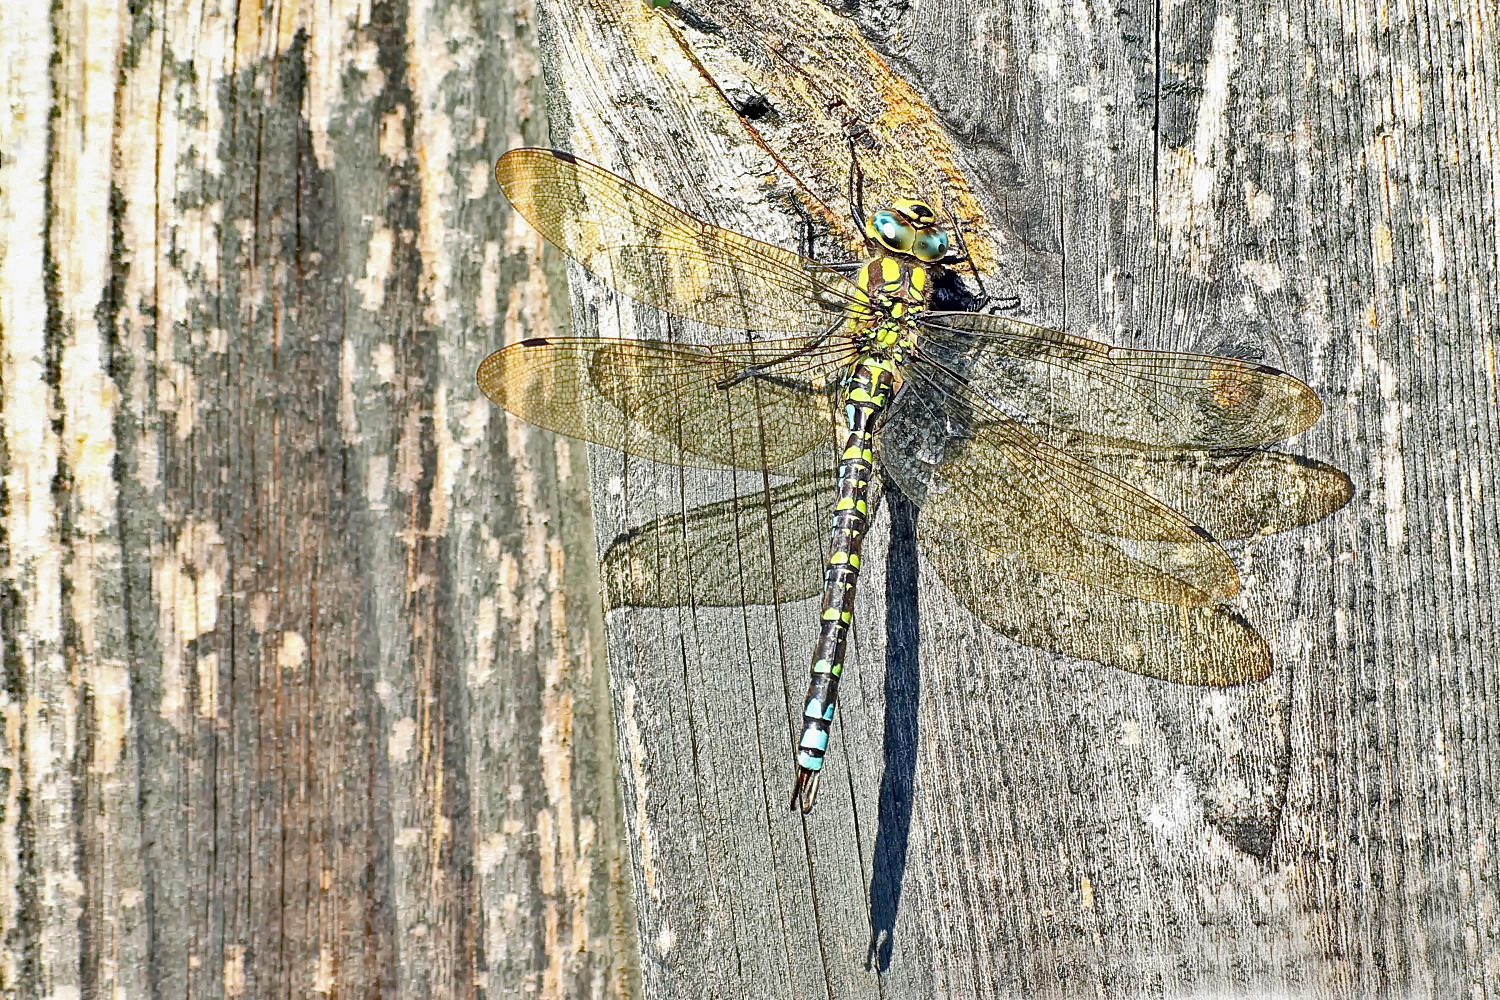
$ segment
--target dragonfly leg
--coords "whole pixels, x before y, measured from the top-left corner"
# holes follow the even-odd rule
[[[967,247],[962,227],[950,209],[948,214],[957,250],[956,254],[951,254],[937,263],[948,268],[953,268],[966,264],[979,290],[976,304],[968,307],[966,311],[981,312],[986,311],[989,306],[997,301],[1014,303],[1001,308],[1012,309],[1020,306],[1020,299],[1016,297],[1005,297],[998,300],[989,293]]]
[[[787,201],[800,220],[799,231],[799,255],[805,259],[815,261],[819,258],[816,249],[816,232],[818,225],[811,213],[794,197],[788,197]]]
[[[863,172],[856,153],[854,140],[852,136],[848,140],[850,163],[850,169],[847,195],[856,232],[865,233],[867,220],[863,202]]]
[[[730,378],[715,384],[715,388],[724,391],[752,378],[760,378],[777,385],[810,394],[819,391],[811,382],[801,379],[794,379],[774,374],[769,370],[774,366],[797,359],[825,344],[835,332],[842,328],[843,324],[839,322],[831,326],[798,350],[764,363],[743,369]]]
[[[860,261],[846,261],[829,262],[821,260],[816,244],[817,234],[820,227],[808,210],[793,197],[790,202],[793,209],[800,218],[799,254],[803,257],[809,271],[827,271],[843,274],[851,274],[860,270],[865,264]],[[825,225],[821,227],[824,236],[828,235],[829,227]]]

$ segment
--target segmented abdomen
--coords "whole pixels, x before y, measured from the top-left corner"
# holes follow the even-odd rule
[[[860,554],[869,514],[867,501],[873,468],[873,430],[879,414],[889,400],[895,378],[890,361],[867,357],[856,360],[845,379],[845,412],[847,431],[839,471],[839,485],[832,525],[819,635],[813,656],[810,681],[804,713],[804,726],[797,753],[799,773],[797,788],[803,797],[803,809],[809,808],[817,784],[812,780],[821,769],[835,708],[837,689],[845,658],[860,564]]]

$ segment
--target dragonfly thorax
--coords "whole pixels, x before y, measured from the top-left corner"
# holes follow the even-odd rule
[[[849,315],[849,336],[858,343],[861,350],[899,362],[915,343],[917,318],[925,308],[929,293],[928,266],[909,259],[883,255],[866,262],[856,277],[860,303]]]

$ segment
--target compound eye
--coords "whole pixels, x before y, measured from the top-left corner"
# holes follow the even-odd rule
[[[887,249],[901,253],[906,253],[910,251],[917,234],[914,228],[908,224],[895,212],[883,210],[873,213],[867,226],[867,233]]]
[[[922,262],[934,262],[942,259],[947,255],[949,244],[945,233],[938,231],[926,231],[916,235],[910,252]]]

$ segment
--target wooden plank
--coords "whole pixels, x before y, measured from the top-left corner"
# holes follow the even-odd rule
[[[1230,690],[1177,687],[1008,642],[975,621],[911,549],[909,525],[871,539],[856,642],[821,806],[809,818],[785,813],[788,747],[796,725],[811,629],[811,605],[615,609],[607,622],[646,996],[1330,996],[1483,994],[1495,985],[1496,889],[1485,873],[1496,843],[1485,805],[1494,795],[1494,523],[1481,495],[1494,489],[1496,317],[1493,164],[1496,69],[1480,12],[1419,6],[1397,19],[1374,9],[985,7],[949,2],[913,7],[860,4],[857,22],[955,131],[987,213],[1020,234],[1022,315],[1111,343],[1228,354],[1282,366],[1311,382],[1328,404],[1324,420],[1286,448],[1349,469],[1357,491],[1348,509],[1315,525],[1233,547],[1245,584],[1237,606],[1267,639],[1277,668],[1269,681]],[[641,7],[601,3],[542,6],[556,140],[711,220],[792,246],[797,224],[766,191],[766,151],[736,129],[720,94]],[[599,454],[593,468],[600,537],[725,496],[724,486]],[[659,337],[662,319],[579,279],[574,300],[585,330]],[[820,12],[783,4],[750,12],[764,30]]]
[[[472,373],[488,349],[566,323],[559,275],[494,190],[489,168],[500,151],[545,134],[529,10],[410,5],[121,5],[6,5],[0,18],[5,90],[0,188],[0,327],[3,331],[3,600],[5,805],[0,823],[0,991],[9,996],[631,996],[635,979],[605,675],[599,659],[597,583],[582,452],[506,419],[477,392]]]

